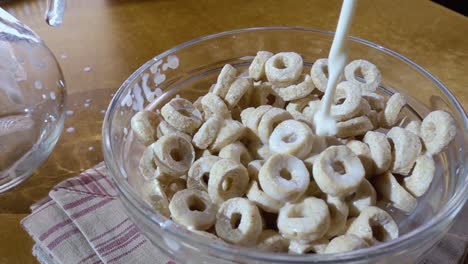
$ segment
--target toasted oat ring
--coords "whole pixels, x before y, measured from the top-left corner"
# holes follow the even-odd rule
[[[277,125],[283,121],[289,119],[293,119],[292,115],[284,109],[278,108],[272,107],[274,108],[269,109],[262,117],[259,123],[258,128],[258,136],[263,143],[266,144],[269,142],[269,138],[273,130],[276,126]]]
[[[235,197],[239,197],[245,194],[248,186],[249,180],[247,169],[238,162],[228,159],[221,159],[213,164],[212,169],[211,167],[208,183],[208,192],[212,201],[215,203],[219,204],[231,198]]]
[[[350,63],[344,68],[344,74],[346,79],[356,84],[360,87],[362,91],[374,92],[380,84],[381,80],[381,75],[377,67],[373,64],[368,61],[364,60],[355,60]],[[356,79],[355,73],[360,71],[362,74],[365,82]]]
[[[291,240],[289,245],[288,252],[291,254],[304,254],[309,253],[322,254],[324,253],[329,242],[329,240],[325,238],[321,238],[319,239],[314,241],[306,242],[308,241],[295,240]]]
[[[157,114],[151,111],[138,111],[131,119],[131,127],[134,134],[138,141],[147,146],[151,144],[156,141],[157,135],[156,128],[158,124],[160,118]]]
[[[172,126],[167,122],[164,120],[162,120],[159,124],[157,128],[157,138],[159,138],[166,135],[172,135],[176,134],[182,137],[188,141],[190,142],[192,139],[193,138],[189,135],[178,130]]]
[[[264,114],[274,107],[267,105],[263,105],[256,108],[246,117],[244,125],[248,128],[249,128],[252,133],[256,135],[258,134],[258,127],[261,120]]]
[[[346,225],[349,209],[346,203],[342,198],[328,195],[326,195],[325,201],[327,203],[330,215],[330,225],[325,236],[329,238],[344,234],[346,230]]]
[[[287,252],[288,250],[289,245],[289,241],[285,238],[280,235],[277,231],[271,229],[267,229],[262,231],[258,238],[257,247],[259,249],[264,251],[275,252]]]
[[[355,192],[364,178],[365,172],[362,164],[357,156],[346,146],[331,146],[323,151],[316,160],[313,165],[313,177],[320,188],[323,192],[333,196],[345,196]]]
[[[366,116],[359,116],[361,117],[356,117],[345,121],[339,122],[336,124],[337,134],[336,132],[336,137],[343,138],[362,135],[369,131],[373,129],[373,125],[369,118]]]
[[[324,59],[319,59],[315,61],[311,68],[311,72],[310,74],[314,84],[321,92],[325,92],[328,81],[328,78],[325,72],[325,69],[329,70],[328,69],[328,59],[326,58],[322,58]]]
[[[200,112],[195,108],[191,102],[185,99],[181,98],[174,98],[169,102],[161,108],[161,113],[164,118],[170,125],[184,133],[191,134],[202,125],[202,116]]]
[[[402,184],[405,189],[410,193],[416,197],[422,196],[429,188],[435,174],[435,164],[433,158],[426,155],[421,155],[416,159],[414,168],[410,176],[404,178]]]
[[[335,98],[339,100],[344,98],[344,101],[340,104],[336,104],[331,106],[330,111],[331,116],[337,121],[341,121],[350,119],[350,118],[354,117],[358,114],[360,110],[361,98],[361,92],[359,87],[355,84],[351,82],[347,81],[346,82],[342,82],[337,85]]]
[[[362,96],[369,104],[372,110],[379,111],[381,111],[385,109],[386,101],[385,103],[385,98],[381,95],[373,92],[369,92],[365,91],[366,92],[362,92]]]
[[[373,206],[369,206],[364,209],[360,214],[350,225],[346,233],[347,234],[353,234],[361,238],[366,241],[370,245],[374,245],[380,242],[386,242],[397,238],[399,234],[398,227],[394,220],[388,213],[381,209]]]
[[[283,236],[289,239],[295,240],[312,241],[319,239],[325,235],[330,225],[330,216],[327,204],[323,200],[313,197],[308,197],[298,203],[287,204],[280,209],[277,222],[278,229]]]
[[[343,235],[336,237],[330,241],[324,253],[331,254],[331,253],[335,253],[346,252],[368,247],[369,246],[366,241],[359,237],[355,235],[351,234],[345,234],[347,235]]]
[[[182,137],[177,135],[170,135],[168,136],[164,136],[160,138],[152,145],[155,155],[155,161],[158,166],[159,170],[164,173],[174,176],[179,176],[184,174],[188,171],[194,160],[195,156],[195,152],[193,147],[191,143],[186,140]]]
[[[154,179],[144,183],[141,188],[141,196],[145,202],[147,202],[151,207],[164,216],[168,218],[170,217],[169,205],[169,201],[167,197],[159,183],[156,179]]]
[[[266,75],[269,82],[276,85],[288,85],[295,82],[299,77],[302,71],[303,67],[303,62],[302,57],[298,54],[294,52],[280,52],[271,57],[266,61],[265,68]]]
[[[376,205],[376,192],[374,188],[370,182],[365,179],[361,183],[356,191],[344,199],[347,201],[349,212],[349,216],[353,217],[354,216],[358,216],[360,212],[364,210],[366,207]]]
[[[231,114],[227,106],[223,100],[217,95],[213,93],[207,93],[202,99],[201,101],[202,107],[204,111],[205,119],[209,119],[210,117],[217,116],[224,118],[230,118]]]
[[[365,170],[366,174],[366,178],[370,178],[372,175],[374,170],[371,152],[369,147],[367,144],[357,140],[351,140],[345,144],[348,147],[356,154],[361,161]]]
[[[408,192],[403,188],[393,175],[393,174],[388,171],[383,174],[376,176],[373,180],[374,186],[379,196],[390,201],[394,207],[403,211],[407,213],[411,212],[417,205],[417,199]]]
[[[421,142],[418,136],[407,130],[403,128],[399,127],[393,127],[387,134],[387,138],[389,138],[393,144],[393,164],[391,168],[392,173],[403,175],[408,175],[413,167],[415,161],[420,154],[422,147]]]
[[[300,159],[288,154],[274,154],[268,159],[259,171],[259,180],[261,187],[267,195],[275,199],[286,201],[294,201],[301,197],[305,193],[310,181],[310,176],[304,164]]]
[[[224,124],[219,131],[217,136],[213,143],[211,144],[209,148],[213,153],[217,152],[222,148],[232,143],[237,141],[243,136],[245,129],[245,127],[240,122],[233,120],[228,120],[230,119],[226,120],[225,120]]]
[[[417,120],[413,120],[409,122],[404,128],[409,131],[416,135],[420,136],[421,126],[422,122]]]
[[[265,161],[263,160],[254,160],[250,162],[247,167],[248,173],[251,181],[254,180],[258,181],[258,174]]]
[[[257,81],[265,77],[265,67],[266,61],[274,55],[273,53],[266,51],[258,51],[255,57],[251,63],[249,67],[249,76],[255,80]]]
[[[420,135],[424,143],[428,153],[433,154],[437,154],[441,152],[454,138],[456,134],[456,124],[454,118],[450,114],[445,111],[441,110],[437,110],[430,113],[426,116],[422,122],[421,127],[421,131]]]
[[[206,230],[213,226],[216,220],[216,206],[211,201],[207,193],[203,191],[194,189],[186,189],[176,193],[170,203],[169,207],[173,220],[178,223],[188,227],[200,230]]]
[[[237,71],[234,67],[229,64],[225,64],[227,65],[224,65],[220,73],[217,78],[217,81],[214,87],[212,92],[222,98],[224,98],[228,92],[230,86],[234,81],[236,77],[237,73]]]
[[[251,180],[251,181],[247,190],[247,198],[258,206],[266,212],[275,213],[277,213],[284,204],[285,203],[280,200],[278,200],[273,198],[268,195],[261,189],[256,180]]]
[[[169,177],[158,178],[158,181],[161,186],[162,189],[166,195],[169,200],[172,200],[174,194],[180,191],[187,189],[187,186],[186,181],[184,178],[180,178],[174,177],[169,176]]]
[[[382,126],[388,128],[394,126],[398,121],[399,114],[402,109],[406,104],[406,98],[402,95],[399,93],[395,93],[390,97],[384,110],[383,115]]]
[[[305,97],[311,93],[315,88],[315,87],[310,76],[306,74],[301,74],[300,77],[295,83],[285,87],[279,86],[273,86],[273,88],[284,101],[290,101],[300,99]]]
[[[366,133],[362,141],[367,144],[370,149],[374,167],[375,171],[375,174],[380,174],[386,171],[390,168],[392,160],[391,147],[385,135],[385,134],[378,132],[374,131],[370,131]]]
[[[224,99],[225,99],[227,106],[231,109],[238,104],[241,99],[246,95],[250,94],[253,88],[253,80],[250,78],[237,78],[231,85]],[[250,99],[250,96],[245,97],[249,99]]]
[[[257,207],[250,201],[244,198],[231,198],[222,204],[218,211],[215,227],[217,235],[225,241],[238,245],[243,245],[247,246],[256,244],[258,238],[262,230],[262,217]]]
[[[272,87],[271,83],[265,82],[258,82],[254,84],[252,93],[252,97],[250,102],[252,106],[257,106],[270,105],[274,107],[278,107],[282,108],[285,106],[285,102],[283,100]]]
[[[229,144],[221,149],[218,155],[220,158],[231,159],[241,163],[244,167],[247,167],[249,163],[252,159],[251,155],[245,146],[240,142],[237,142]]]
[[[302,159],[309,154],[312,149],[314,138],[313,132],[309,126],[302,122],[294,120],[285,120],[275,127],[271,135],[269,141],[269,146],[272,152],[279,153],[290,154]]]
[[[197,189],[205,191],[208,191],[208,182],[210,177],[210,173],[212,166],[222,158],[215,156],[205,156],[195,161],[188,171],[187,183],[187,187],[191,189]]]
[[[144,179],[149,181],[156,178],[156,175],[157,165],[155,161],[155,155],[153,149],[153,145],[149,145],[151,146],[146,147],[140,159],[139,166],[139,170]]]
[[[197,148],[202,149],[206,149],[213,143],[222,127],[223,123],[224,123],[222,118],[217,116],[213,116],[208,119],[207,120],[194,135],[192,141],[192,142]]]

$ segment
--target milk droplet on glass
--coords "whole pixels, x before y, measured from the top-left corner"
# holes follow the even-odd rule
[[[90,72],[92,69],[92,68],[88,66],[83,69],[85,73],[86,72]]]
[[[67,133],[73,133],[75,130],[75,128],[73,127],[68,127],[66,130]]]
[[[43,86],[42,85],[41,81],[37,80],[34,81],[34,86],[35,88],[40,90],[40,88],[41,90]]]

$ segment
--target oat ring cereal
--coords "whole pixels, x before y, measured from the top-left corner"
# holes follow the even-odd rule
[[[345,100],[340,104],[336,104],[331,106],[330,112],[333,118],[338,121],[348,120],[349,119],[356,116],[360,112],[361,98],[361,92],[359,87],[355,84],[351,82],[342,82],[337,85],[336,89],[335,100]]]
[[[305,193],[310,181],[310,176],[304,164],[300,159],[288,154],[274,154],[268,159],[259,171],[259,179],[262,189],[272,198],[285,201],[294,201],[301,197]]]
[[[425,117],[421,125],[421,137],[424,142],[426,148],[429,154],[437,154],[441,152],[455,137],[456,131],[455,121],[451,115],[444,111],[439,110],[430,113]]]
[[[375,65],[365,60],[355,60],[350,63],[344,68],[344,74],[347,80],[352,82],[359,86],[363,92],[366,91],[371,92],[375,92],[381,81],[381,76],[380,72]],[[361,73],[364,79],[364,83],[356,78],[355,73]]]
[[[274,55],[273,53],[266,51],[258,51],[256,55],[249,67],[249,77],[250,77],[257,81],[264,77],[265,75],[265,67],[266,61]]]
[[[362,181],[363,181],[365,173],[363,166],[358,157],[346,146],[331,146],[323,151],[316,160],[313,165],[313,176],[316,182],[322,191],[333,196],[343,196],[348,195],[356,191]]]
[[[275,85],[288,85],[293,83],[299,78],[303,68],[303,62],[302,57],[298,54],[294,52],[281,52],[274,55],[267,60],[265,65],[266,75],[269,82]]]
[[[159,116],[155,113],[151,111],[142,111],[135,114],[131,119],[131,127],[134,132],[135,137],[143,144],[147,146],[151,144],[156,140],[157,136],[157,127],[159,120]]]
[[[168,136],[164,136],[160,138],[153,144],[153,148],[155,155],[155,161],[158,166],[159,170],[163,173],[175,176],[179,176],[184,174],[188,171],[194,160],[195,156],[194,149],[190,142],[189,142],[182,137],[177,135],[170,135]]]
[[[210,176],[208,182],[208,192],[210,197],[213,202],[219,204],[231,198],[236,197],[240,197],[244,195],[247,189],[249,180],[247,169],[239,163],[235,161],[228,159],[220,159],[219,161],[215,162],[211,168],[210,172]]]
[[[191,134],[202,125],[202,116],[198,109],[195,108],[191,102],[185,99],[181,98],[175,98],[161,108],[161,113],[165,120],[172,126],[184,133]]]
[[[285,237],[289,239],[307,241],[313,241],[321,238],[327,231],[330,225],[330,216],[327,204],[323,200],[313,197],[309,197],[298,203],[287,204],[280,209],[277,222],[280,233]]]
[[[210,176],[210,172],[212,167],[215,163],[221,159],[220,157],[210,155],[210,156],[201,157],[196,161],[193,164],[190,168],[188,172],[187,183],[187,187],[191,189],[197,189],[205,191],[208,191],[208,183]]]
[[[232,198],[222,204],[218,211],[215,227],[217,235],[228,242],[239,245],[255,245],[258,238],[262,230],[262,219],[258,209],[250,200],[243,198]]]
[[[374,188],[370,182],[365,179],[361,183],[356,191],[345,198],[349,209],[349,216],[353,217],[359,215],[366,207],[375,205],[377,197],[376,192]]]
[[[273,86],[273,88],[284,101],[290,101],[300,99],[305,97],[311,93],[315,88],[313,84],[312,80],[310,76],[306,74],[302,74],[295,84],[291,84],[291,85],[284,87],[280,87],[282,86],[277,87]]]
[[[412,169],[416,159],[420,155],[422,148],[421,142],[419,137],[411,132],[403,128],[399,127],[393,127],[387,134],[387,138],[389,138],[393,144],[393,164],[391,169],[392,173],[403,175],[408,175]]]
[[[211,201],[207,193],[203,191],[194,189],[186,189],[178,192],[174,195],[169,205],[170,212],[174,221],[188,227],[200,230],[205,230],[213,226],[216,220],[216,207]]]
[[[316,60],[314,64],[312,65],[310,74],[314,84],[317,88],[319,90],[322,92],[325,92],[328,81],[328,76],[327,78],[328,72],[328,59],[326,58],[322,58],[324,59],[320,59]]]
[[[309,154],[312,149],[314,137],[313,131],[309,126],[302,122],[290,119],[292,120],[286,120],[280,123],[273,131],[270,137],[269,142],[270,148],[272,152],[279,153],[290,154],[295,156],[299,158],[305,158]]]

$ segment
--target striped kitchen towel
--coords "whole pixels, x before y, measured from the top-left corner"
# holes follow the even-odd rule
[[[22,226],[30,235],[36,243],[33,249],[33,253],[41,263],[165,263],[175,263],[153,245],[149,241],[140,231],[136,225],[127,216],[122,204],[117,198],[117,194],[112,184],[106,176],[106,168],[102,162],[95,167],[84,172],[77,177],[71,178],[59,184],[49,193],[49,197],[31,206],[32,213],[21,221]]]
[[[87,170],[77,177],[71,178],[59,184],[50,192],[48,197],[31,206],[32,213],[21,221],[22,226],[36,242],[33,248],[33,254],[42,264],[103,263],[141,263],[174,264],[176,263],[149,242],[127,215],[123,206],[116,196],[116,191],[107,177],[107,170],[102,162],[91,169]],[[468,217],[468,204],[462,211],[454,225],[447,235],[440,243],[419,259],[418,264],[457,263],[464,263],[468,244],[468,229],[464,226]]]

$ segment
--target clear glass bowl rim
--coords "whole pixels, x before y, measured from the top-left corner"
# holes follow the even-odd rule
[[[226,246],[199,240],[187,234],[178,232],[175,226],[165,227],[164,231],[186,243],[192,244],[199,248],[213,249],[224,255],[234,255],[247,258],[253,260],[281,262],[280,261],[297,263],[310,261],[325,262],[340,262],[355,261],[364,259],[372,259],[387,254],[397,253],[406,249],[411,248],[414,244],[430,238],[431,231],[440,229],[450,224],[451,219],[459,212],[467,200],[468,192],[468,180],[465,174],[464,186],[458,188],[442,210],[428,222],[392,241],[364,249],[344,253],[334,254],[293,255],[282,253],[271,253],[258,251],[254,248],[239,247],[230,245]],[[141,66],[131,75],[122,84],[111,101],[105,115],[102,131],[104,160],[112,178],[121,196],[131,204],[141,215],[154,224],[160,226],[164,224],[153,217],[153,209],[136,194],[125,179],[126,174],[122,167],[114,161],[111,141],[112,119],[118,106],[118,101],[124,94],[126,87],[136,79],[155,62],[183,48],[211,39],[241,33],[257,31],[282,31],[286,30],[310,32],[332,36],[336,32],[302,27],[255,27],[226,31],[194,39],[176,46],[156,56]],[[422,67],[400,54],[377,44],[357,37],[349,36],[350,40],[373,48],[399,59],[412,67],[429,79],[444,93],[456,109],[463,117],[463,126],[461,130],[468,134],[468,118],[462,106],[444,84]]]

